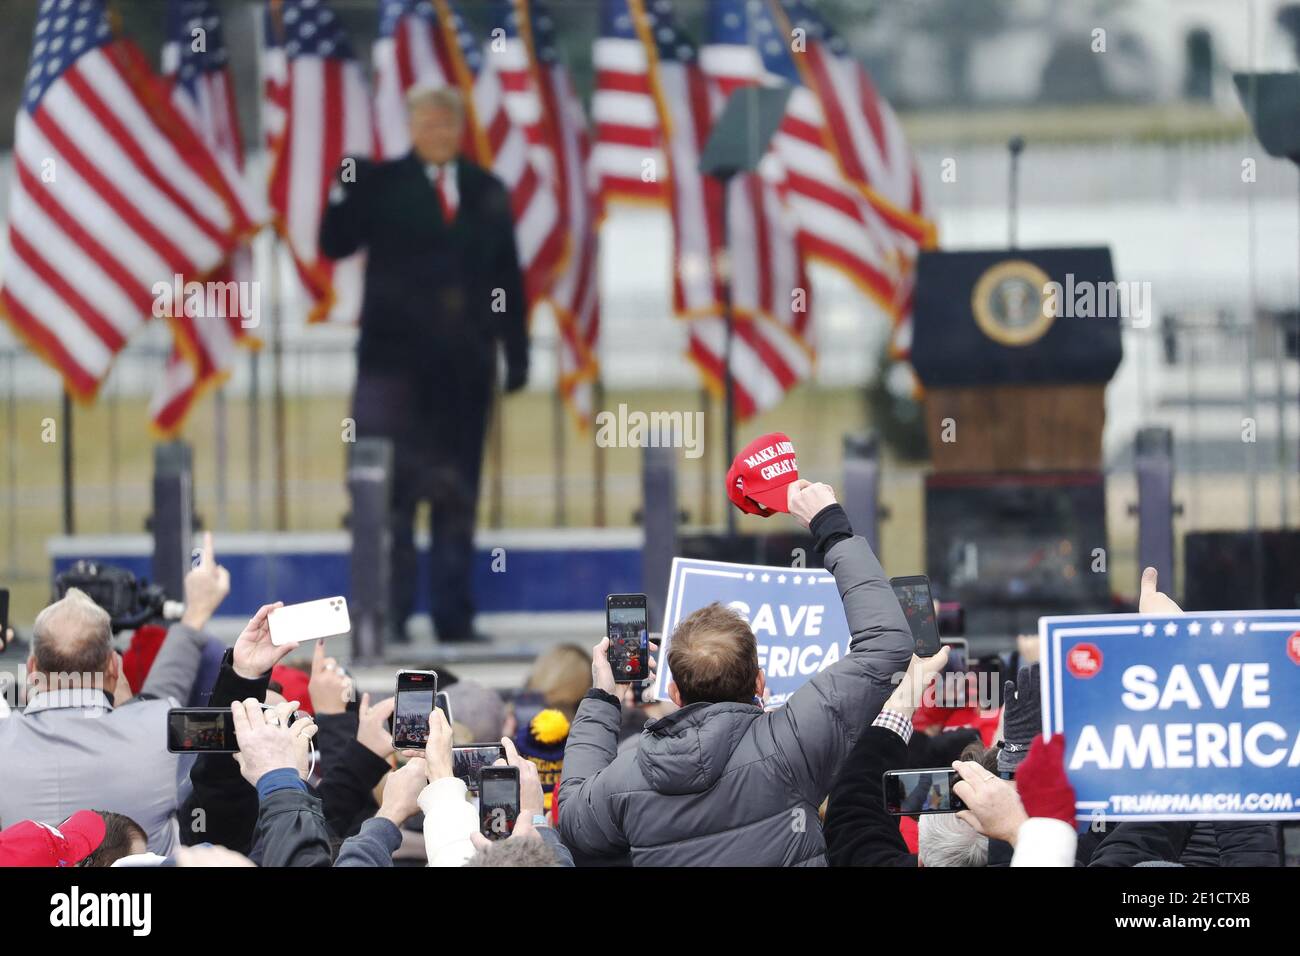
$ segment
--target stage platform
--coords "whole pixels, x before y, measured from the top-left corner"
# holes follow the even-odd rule
[[[420,563],[417,611],[409,624],[410,644],[386,648],[384,665],[353,669],[362,690],[391,692],[392,673],[402,666],[442,666],[495,687],[516,687],[537,654],[555,644],[573,642],[589,647],[603,635],[605,596],[610,593],[634,593],[642,591],[641,556],[643,537],[639,529],[548,529],[532,531],[480,531],[476,537],[474,588],[479,610],[476,627],[494,640],[488,644],[442,645],[434,641],[428,610],[427,537],[416,536]],[[345,532],[325,533],[220,533],[216,539],[218,561],[231,572],[231,592],[211,626],[212,634],[231,643],[258,606],[277,600],[296,603],[348,592],[350,536]],[[80,558],[125,567],[141,578],[151,578],[152,537],[143,535],[53,537],[46,543],[52,574],[63,571]],[[328,641],[329,653],[345,663],[350,659],[350,640],[339,638]]]

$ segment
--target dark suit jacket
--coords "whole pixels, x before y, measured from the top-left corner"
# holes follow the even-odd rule
[[[457,158],[458,207],[452,224],[445,223],[436,193],[421,162],[413,152],[397,160],[374,163],[357,159],[355,182],[337,182],[321,224],[320,249],[327,257],[342,258],[364,249],[368,253],[358,352],[360,373],[387,375],[407,373],[426,379],[445,377],[445,386],[493,379],[497,341],[504,347],[511,376],[527,372],[528,352],[524,285],[517,255],[509,193],[497,176],[463,158]]]

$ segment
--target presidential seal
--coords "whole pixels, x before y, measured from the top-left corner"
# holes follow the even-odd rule
[[[1025,260],[1007,260],[990,267],[975,284],[972,294],[972,311],[977,325],[986,336],[1003,345],[1012,347],[1029,345],[1041,338],[1056,318],[1046,305],[1046,288],[1051,280],[1041,268]]]

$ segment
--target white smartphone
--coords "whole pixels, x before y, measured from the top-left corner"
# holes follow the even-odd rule
[[[278,646],[339,636],[350,632],[350,618],[345,597],[337,596],[279,608],[269,613],[268,622],[272,644]]]

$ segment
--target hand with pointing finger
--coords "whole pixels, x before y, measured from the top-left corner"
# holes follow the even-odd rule
[[[1147,566],[1142,573],[1139,603],[1139,613],[1151,615],[1181,614],[1182,610],[1172,599],[1158,589],[1158,573],[1156,568]]]
[[[211,532],[205,532],[199,565],[188,572],[184,580],[185,610],[180,622],[196,630],[202,630],[228,594],[230,589],[230,579],[228,571],[216,563]]]

